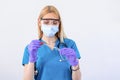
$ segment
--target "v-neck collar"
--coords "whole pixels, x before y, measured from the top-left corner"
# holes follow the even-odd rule
[[[45,44],[42,44],[46,46],[45,47],[49,49],[50,52],[54,51],[56,49],[54,47],[58,47],[57,46],[60,42],[59,38],[57,38],[55,42],[55,44],[53,48],[52,50],[49,46],[48,46],[44,40],[40,39],[39,40]]]

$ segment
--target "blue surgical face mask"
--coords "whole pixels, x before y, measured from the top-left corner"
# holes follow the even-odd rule
[[[59,31],[59,27],[55,25],[48,25],[42,24],[41,26],[41,30],[44,32],[42,33],[48,37],[52,37],[56,35],[55,34]]]

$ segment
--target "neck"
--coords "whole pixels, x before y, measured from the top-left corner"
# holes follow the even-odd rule
[[[50,37],[46,37],[48,36],[43,35],[42,40],[44,40],[47,44],[51,44],[56,42],[55,41],[57,40],[57,37],[56,36]]]

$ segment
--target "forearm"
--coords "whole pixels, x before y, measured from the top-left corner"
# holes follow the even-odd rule
[[[26,65],[24,71],[24,76],[23,80],[33,80],[34,78],[34,63],[30,63]]]
[[[81,80],[81,74],[79,65],[75,66],[72,66],[72,70],[73,68],[72,73],[72,80]],[[79,70],[78,68],[79,66]],[[73,71],[74,70],[76,71]]]

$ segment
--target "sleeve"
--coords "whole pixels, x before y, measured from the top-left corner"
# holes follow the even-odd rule
[[[73,41],[71,48],[73,48],[75,50],[77,58],[80,59],[81,58],[80,53],[77,47],[75,42]]]
[[[26,46],[24,50],[22,62],[23,67],[26,63],[27,65],[29,61],[29,55],[28,50],[28,46]]]
[[[68,48],[71,48],[75,50],[77,58],[80,59],[81,58],[80,53],[76,45],[75,41],[74,41],[71,39],[67,39],[69,38],[65,39],[65,42]]]

